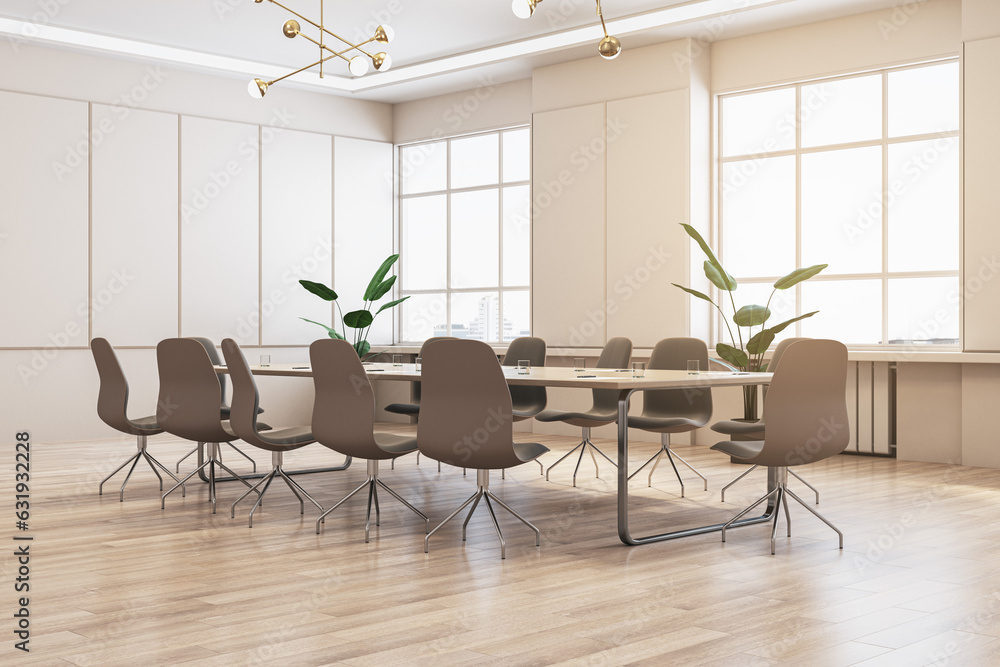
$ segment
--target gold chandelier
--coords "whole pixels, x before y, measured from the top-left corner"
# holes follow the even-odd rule
[[[598,50],[601,56],[608,60],[616,58],[621,51],[621,43],[617,38],[608,34],[603,15],[600,0],[596,0],[596,10],[601,22],[602,27],[604,31],[604,38],[598,43]],[[512,12],[519,18],[526,19],[531,17],[537,6],[543,0],[512,0]]]
[[[319,47],[319,60],[268,82],[256,77],[248,85],[248,93],[255,98],[262,98],[270,85],[318,65],[320,78],[324,78],[324,62],[334,58],[339,58],[347,62],[350,73],[355,76],[362,76],[369,71],[369,61],[377,71],[387,71],[391,65],[391,58],[386,52],[371,53],[362,47],[370,43],[388,44],[395,37],[391,27],[379,25],[370,39],[356,44],[345,39],[327,29],[324,22],[324,0],[320,0],[320,18],[319,23],[313,21],[283,5],[276,0],[267,0],[296,16],[303,21],[319,29],[319,39],[317,40],[301,32],[301,26],[298,20],[290,19],[283,24],[282,33],[290,39],[300,36]],[[347,48],[337,50],[324,43],[327,35],[343,43]],[[352,57],[345,56],[352,51],[360,52]],[[257,4],[264,0],[254,0]]]

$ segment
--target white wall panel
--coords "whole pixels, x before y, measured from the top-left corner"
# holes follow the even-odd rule
[[[304,290],[297,281],[304,279],[331,285],[333,272],[332,241],[332,137],[325,135],[285,130],[262,148],[262,340],[265,345],[307,344],[327,334],[316,325],[304,322],[300,316],[330,325],[332,310],[331,305]]]
[[[605,137],[605,103],[534,114],[532,159],[533,247],[532,257],[533,333],[546,340],[549,346],[603,346],[606,341],[605,311],[606,263],[605,236],[606,232]]]
[[[124,109],[94,104],[91,125],[94,139],[92,193],[92,223],[93,335],[106,337],[116,346],[151,346],[178,333],[178,116],[170,114]]]
[[[334,284],[344,313],[360,308],[363,304],[363,294],[374,272],[387,257],[393,253],[393,145],[386,143],[336,137],[334,145],[334,249]],[[395,308],[378,315],[367,340],[374,346],[390,344],[393,339]],[[392,299],[390,294],[380,301],[384,304]]]
[[[5,291],[0,303],[0,347],[62,347],[88,345],[88,302],[89,241],[88,180],[89,169],[88,104],[37,96],[0,92],[0,162],[3,166],[0,193],[3,210],[0,221],[0,277]]]
[[[689,221],[688,94],[685,90],[610,102],[607,106],[608,130],[607,167],[607,259],[608,337],[623,336],[631,338],[637,347],[652,347],[661,338],[687,335],[687,295],[670,283],[687,284],[687,255],[688,237],[677,223]]]
[[[181,131],[181,329],[184,336],[207,336],[217,341],[230,336],[242,344],[257,344],[259,324],[259,155],[257,126],[231,122],[183,117]]]

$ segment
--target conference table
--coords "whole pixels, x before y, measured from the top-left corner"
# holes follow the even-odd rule
[[[619,393],[618,408],[617,518],[619,539],[627,545],[637,545],[698,535],[722,530],[723,523],[676,530],[644,536],[632,536],[629,526],[628,454],[628,437],[627,418],[631,396],[637,392],[661,389],[700,389],[769,384],[772,373],[744,373],[704,371],[692,374],[684,370],[645,370],[643,377],[636,377],[631,370],[593,369],[578,371],[572,368],[556,366],[532,367],[528,374],[520,374],[516,367],[503,366],[503,372],[509,386],[535,386],[614,390]],[[370,381],[420,381],[421,375],[414,364],[368,363],[365,367]],[[251,366],[252,374],[261,376],[312,377],[311,367],[304,364],[276,364],[267,366]],[[773,517],[773,504],[769,501],[763,515],[738,520],[732,527],[748,525],[768,521]],[[772,489],[775,481],[769,473],[768,490]],[[224,373],[228,370],[220,365],[216,371]],[[343,470],[349,463],[333,469]]]

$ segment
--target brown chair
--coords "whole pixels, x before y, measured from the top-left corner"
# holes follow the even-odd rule
[[[425,533],[429,528],[429,519],[379,479],[379,461],[392,460],[417,450],[417,438],[374,431],[375,400],[374,393],[364,368],[353,346],[344,340],[320,339],[310,345],[310,358],[315,388],[315,397],[312,421],[312,431],[317,442],[341,454],[367,461],[367,479],[317,518],[316,531],[318,535],[326,517],[362,489],[368,488],[368,503],[365,528],[365,542],[369,543],[372,505],[374,501],[377,527],[381,524],[378,500],[379,486],[425,521]]]
[[[103,484],[128,464],[132,464],[120,489],[120,502],[123,502],[124,490],[140,458],[145,460],[159,480],[161,493],[163,489],[163,481],[157,467],[161,469],[176,481],[180,480],[147,452],[147,436],[162,433],[164,429],[157,424],[155,415],[132,419],[127,416],[129,389],[127,379],[113,348],[105,338],[95,338],[91,343],[91,348],[100,378],[100,385],[97,410],[99,416],[106,424],[119,431],[137,437],[137,451],[110,474],[102,480],[99,486],[99,495],[103,495]]]
[[[249,527],[252,527],[254,513],[261,505],[264,495],[275,477],[281,477],[300,502],[300,514],[304,514],[304,496],[322,512],[324,508],[283,470],[283,454],[315,442],[311,430],[306,426],[292,427],[263,431],[258,427],[257,416],[259,412],[259,393],[248,363],[237,343],[232,339],[227,338],[222,341],[222,348],[233,385],[233,392],[230,427],[241,439],[251,445],[271,452],[273,468],[231,505],[231,518],[235,518],[235,508],[249,493],[258,492],[258,497],[249,514]]]
[[[220,419],[229,421],[231,408],[226,402],[227,379],[225,373],[217,373],[221,387],[222,397],[222,402],[220,406]],[[222,362],[214,343],[211,339],[203,337],[192,337],[204,346],[214,366],[222,366]],[[232,449],[252,463],[254,473],[256,473],[257,462],[232,443],[225,443]],[[205,443],[198,443],[195,447],[179,459],[175,465],[175,472],[179,472],[180,465],[183,461],[196,452]],[[264,413],[263,408],[258,408],[258,413]],[[218,453],[221,461],[221,449]]]
[[[765,422],[762,415],[761,419],[756,422],[751,422],[732,420],[719,421],[712,425],[712,430],[725,435],[736,435],[747,439],[764,440]],[[767,371],[774,372],[784,351],[791,343],[802,340],[810,340],[807,338],[788,338],[778,343],[767,365]],[[758,465],[753,465],[723,487],[721,491],[721,499],[724,503],[726,490],[758,467]],[[817,504],[819,504],[819,491],[793,470],[788,470],[788,473],[795,477],[814,492]],[[767,386],[761,390],[766,399]]]
[[[501,543],[501,559],[505,558],[505,542],[491,503],[492,499],[535,532],[536,546],[540,546],[540,534],[537,528],[509,507],[489,489],[489,470],[511,468],[535,459],[550,450],[539,443],[517,443],[513,441],[512,401],[502,369],[492,348],[483,342],[475,340],[442,340],[426,345],[423,351],[422,381],[424,385],[417,439],[420,451],[428,457],[455,466],[477,469],[478,490],[425,537],[425,554],[429,549],[429,538],[471,503],[472,507],[463,525],[463,542],[466,538],[467,526],[480,501],[484,499]]]
[[[420,409],[421,395],[421,382],[413,382],[411,396],[414,402],[412,403],[393,403],[388,405],[383,409],[387,412],[414,417],[418,417]],[[425,346],[435,341],[442,340],[455,339],[452,337],[432,337],[425,340],[421,347],[421,350],[418,356],[422,357]],[[418,450],[416,457],[416,462],[419,466],[420,453]],[[440,473],[440,462],[437,469]]]
[[[546,387],[542,386],[516,386],[509,386],[513,409],[513,418],[515,422],[521,421],[532,418],[545,409],[547,401]],[[500,365],[507,367],[516,367],[520,360],[528,360],[533,368],[544,367],[546,355],[546,344],[543,339],[535,337],[519,337],[511,342]],[[536,458],[536,462],[540,467],[540,473],[544,475],[544,465]]]
[[[573,484],[575,488],[576,476],[581,462],[589,446],[599,478],[599,471],[595,451],[616,467],[615,462],[591,442],[590,437],[592,428],[617,422],[619,392],[615,390],[605,390],[593,389],[593,406],[587,412],[571,412],[555,410],[546,410],[536,415],[535,419],[542,422],[562,422],[581,427],[583,431],[582,441],[559,459],[546,470],[546,481],[553,468],[579,449],[580,453],[573,475]],[[620,337],[609,340],[602,351],[595,368],[604,369],[624,369],[628,366],[633,343],[627,338]]]
[[[677,433],[687,433],[702,427],[710,420],[713,407],[711,389],[650,390],[643,394],[643,408],[641,416],[629,416],[628,427],[661,434],[661,446],[658,452],[630,475],[629,480],[647,465],[653,463],[647,480],[650,487],[652,476],[662,456],[666,455],[680,483],[682,497],[684,497],[684,483],[674,461],[674,456],[704,480],[704,489],[707,490],[707,478],[693,466],[670,449],[670,435]],[[650,356],[648,368],[652,370],[686,370],[688,360],[698,360],[701,367],[708,367],[708,349],[704,341],[695,338],[677,337],[660,340],[655,346]]]
[[[217,504],[215,470],[220,467],[249,488],[250,484],[220,461],[218,456],[219,444],[239,439],[228,422],[220,420],[221,386],[207,351],[201,343],[191,338],[169,338],[157,344],[157,359],[160,381],[159,396],[157,406],[157,422],[167,432],[182,438],[207,444],[207,456],[205,461],[161,497],[161,508],[165,506],[166,497],[195,474],[208,469],[209,499],[212,505],[212,514],[216,513]]]
[[[779,510],[783,508],[788,526],[787,535],[791,536],[788,496],[795,500],[835,531],[839,537],[839,547],[843,549],[843,533],[787,488],[787,471],[789,467],[816,462],[841,453],[849,444],[850,432],[846,402],[847,350],[843,344],[832,340],[802,340],[788,345],[776,370],[765,399],[765,409],[768,421],[764,439],[759,441],[719,442],[711,448],[749,463],[767,466],[774,488],[738,514],[722,527],[722,542],[726,541],[726,529],[765,500],[774,498],[774,521],[771,532],[771,554],[775,554],[775,539]]]

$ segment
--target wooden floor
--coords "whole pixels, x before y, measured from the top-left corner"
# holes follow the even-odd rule
[[[822,493],[819,509],[847,535],[841,552],[834,533],[800,507],[792,507],[792,538],[786,538],[781,523],[776,555],[770,556],[766,524],[734,530],[724,546],[717,534],[637,547],[624,547],[617,538],[614,479],[607,465],[596,480],[590,460],[583,461],[578,489],[570,486],[571,463],[557,466],[548,484],[531,463],[492,480],[494,491],[541,528],[540,549],[525,526],[500,515],[508,546],[504,562],[488,514],[478,511],[463,545],[458,522],[432,537],[430,554],[423,554],[423,527],[416,517],[383,493],[381,522],[368,545],[363,542],[365,500],[357,496],[331,516],[322,535],[314,534],[315,509],[307,506],[304,518],[286,487],[273,485],[251,530],[243,508],[230,520],[229,507],[239,488],[231,482],[220,486],[220,513],[210,515],[205,484],[191,484],[186,498],[171,496],[161,511],[155,477],[148,469],[137,469],[119,504],[117,476],[98,497],[97,482],[134,450],[134,439],[35,446],[32,453],[31,654],[14,650],[12,581],[17,569],[9,549],[2,560],[4,630],[0,664],[83,665],[543,665],[1000,665],[1000,471],[844,456],[800,470]],[[675,449],[709,475],[709,492],[687,472],[687,498],[681,499],[669,465],[657,469],[652,490],[636,477],[633,524],[636,534],[724,520],[762,493],[765,473],[756,471],[731,489],[722,505],[718,489],[743,469],[701,446]],[[475,477],[409,456],[382,473],[385,481],[438,523],[475,489]],[[298,478],[326,507],[365,479],[363,465],[345,471]],[[288,467],[335,464],[340,458],[317,444],[288,456]],[[189,447],[184,443],[159,436],[150,439],[150,452],[170,467]],[[576,443],[568,438],[537,436],[554,451],[543,458],[550,463]],[[654,453],[655,446],[644,442],[633,448],[633,466]],[[223,459],[242,472],[250,466],[228,449]],[[13,506],[10,472],[3,479],[4,506]],[[790,485],[808,500],[808,490],[794,479]],[[255,457],[266,470],[270,456],[259,451]],[[613,455],[613,442],[597,442]]]

